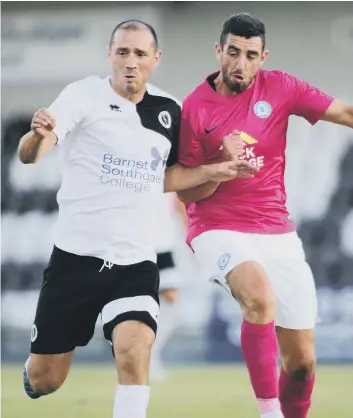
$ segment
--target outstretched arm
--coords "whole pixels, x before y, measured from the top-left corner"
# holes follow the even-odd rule
[[[285,97],[289,100],[290,115],[291,114],[303,117],[313,125],[318,121],[321,120],[330,122],[353,128],[353,107],[346,104],[326,94],[319,89],[302,80],[285,73],[283,75],[283,87],[286,93]]]
[[[336,99],[330,105],[322,118],[322,120],[334,123],[353,128],[353,106],[350,106]]]

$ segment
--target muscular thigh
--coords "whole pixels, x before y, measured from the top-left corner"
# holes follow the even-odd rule
[[[282,363],[282,365],[287,374],[299,381],[304,380],[310,377],[314,371],[315,367],[315,355],[314,334],[314,330],[304,329],[305,330],[289,329],[278,327],[276,329]]]
[[[303,360],[307,357],[313,358],[315,357],[314,338],[314,330],[298,330],[288,329],[280,327],[276,327],[276,331],[281,354],[282,359],[286,361],[291,361],[295,363],[298,363]]]

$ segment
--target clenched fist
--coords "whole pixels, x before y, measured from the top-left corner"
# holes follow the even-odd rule
[[[39,137],[41,138],[45,138],[54,129],[56,125],[56,122],[54,117],[47,109],[43,108],[40,108],[34,115],[31,124],[31,128],[34,133]]]
[[[244,152],[244,143],[241,137],[240,136],[241,132],[237,130],[235,130],[230,134],[228,135],[223,138],[223,154],[224,160],[238,160],[243,156]]]

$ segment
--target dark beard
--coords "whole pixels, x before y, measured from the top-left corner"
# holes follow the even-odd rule
[[[231,82],[229,76],[228,78],[228,73],[222,71],[223,80],[224,82],[231,91],[236,93],[238,94],[243,92],[249,87],[252,82],[254,78],[254,77],[251,78],[249,83],[233,83]]]

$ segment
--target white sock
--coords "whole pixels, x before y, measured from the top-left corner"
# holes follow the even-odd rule
[[[113,418],[146,418],[146,412],[149,401],[150,390],[149,386],[135,385],[119,385],[116,392],[114,406]]]
[[[150,371],[150,378],[158,380],[159,379],[163,379],[164,373],[161,357],[163,350],[178,325],[178,303],[168,302],[161,298],[160,303],[160,317],[158,325],[157,336],[152,348]]]
[[[272,399],[257,399],[257,401],[260,411],[260,417],[263,418],[284,418],[282,412],[281,413],[280,403],[277,397]]]
[[[263,414],[260,415],[261,418],[284,418],[283,414],[279,411],[274,411],[276,412],[270,412]]]

